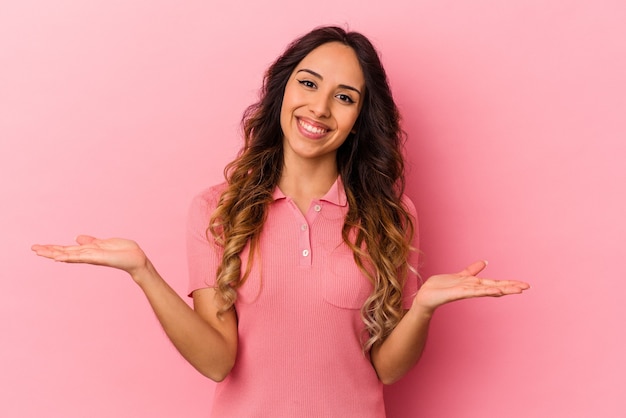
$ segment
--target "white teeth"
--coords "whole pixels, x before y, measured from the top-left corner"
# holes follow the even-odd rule
[[[313,126],[299,119],[299,123],[302,128],[303,128],[308,132],[315,134],[323,134],[327,132],[327,130],[325,129]]]

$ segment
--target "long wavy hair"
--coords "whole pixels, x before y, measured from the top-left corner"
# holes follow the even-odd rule
[[[352,48],[357,55],[365,80],[364,102],[351,134],[337,151],[337,166],[344,185],[349,207],[342,231],[343,241],[352,249],[356,264],[372,283],[373,291],[362,306],[361,313],[367,332],[363,342],[364,351],[385,340],[403,316],[402,300],[404,284],[410,267],[407,262],[414,226],[411,216],[402,201],[404,186],[404,165],[402,152],[404,134],[400,127],[400,115],[392,96],[387,77],[376,50],[368,39],[360,33],[346,31],[338,27],[320,27],[295,40],[269,68],[265,74],[258,102],[248,107],[242,118],[244,145],[236,159],[225,167],[227,185],[211,218],[208,231],[223,248],[223,257],[217,271],[217,293],[223,299],[220,314],[232,308],[237,297],[237,290],[248,277],[274,189],[279,183],[283,166],[283,135],[280,123],[281,106],[287,81],[299,62],[318,46],[331,42],[339,42]],[[250,251],[247,265],[243,268],[240,255],[248,243]]]

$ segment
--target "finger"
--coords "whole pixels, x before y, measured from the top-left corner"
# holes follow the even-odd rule
[[[488,264],[486,260],[481,260],[472,263],[459,273],[460,274],[464,276],[475,276],[485,269],[487,265]]]
[[[48,258],[53,258],[55,250],[51,247],[54,247],[50,245],[42,245],[36,244],[31,247],[31,250],[35,252],[38,256],[40,256]]]
[[[525,290],[526,289],[531,288],[529,284],[525,282],[513,280],[498,280],[482,278],[479,278],[479,284],[487,286],[500,287],[507,287],[512,286],[521,288]]]
[[[515,285],[507,285],[505,286],[502,285],[498,286],[494,286],[484,287],[476,291],[479,293],[481,293],[485,296],[497,296],[495,297],[514,294],[521,294],[526,288]]]
[[[36,252],[42,250],[57,248],[61,248],[62,246],[55,245],[49,244],[41,245],[43,244],[35,244],[31,246],[31,250]]]
[[[60,250],[53,251],[52,258],[56,261],[60,261],[70,263],[102,264],[102,252],[95,248],[88,246],[78,246],[74,247],[66,247]]]
[[[37,255],[57,261],[70,262],[84,262],[83,260],[87,258],[93,258],[93,248],[86,246],[71,246],[49,245],[33,245],[31,248]]]
[[[91,244],[92,242],[96,240],[96,238],[92,236],[86,235],[78,235],[75,239],[76,242],[81,245]]]
[[[66,248],[65,246],[56,245],[48,244],[44,245],[36,244],[32,246],[31,245],[31,250],[36,251],[34,252],[45,251],[57,251]]]
[[[49,244],[45,245],[36,244],[31,246],[31,250],[35,252],[39,255],[41,255],[44,253],[61,252],[72,251],[76,251],[84,247],[79,245],[77,246],[66,246]]]

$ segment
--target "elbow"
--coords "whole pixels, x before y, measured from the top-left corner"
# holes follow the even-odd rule
[[[381,376],[379,375],[378,377],[382,384],[386,385],[390,385],[394,383],[395,383],[401,379],[401,376],[392,376],[394,375]]]
[[[389,364],[380,354],[380,346],[372,348],[371,357],[371,362],[378,379],[382,384],[386,385],[390,385],[396,382],[401,379],[404,374],[402,368],[397,367],[397,365]]]
[[[230,373],[233,367],[219,367],[221,368],[201,369],[199,367],[198,371],[204,376],[215,382],[221,382],[226,379]]]
[[[390,385],[398,381],[402,377],[398,373],[394,373],[393,369],[386,368],[376,364],[377,363],[373,363],[375,373],[379,381],[384,385]]]
[[[229,373],[222,373],[218,374],[213,374],[211,375],[205,374],[206,378],[207,377],[213,381],[218,383],[223,381],[224,380],[225,380]]]
[[[217,364],[209,365],[203,365],[195,368],[204,376],[215,382],[221,382],[227,378],[235,364],[234,360],[222,361]]]
[[[379,381],[385,385],[390,385],[395,383],[401,379],[405,375],[407,370],[401,367],[390,365],[386,363],[382,363],[382,365],[380,361],[376,361],[372,362],[373,366]]]

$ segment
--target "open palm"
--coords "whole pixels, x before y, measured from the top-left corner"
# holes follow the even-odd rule
[[[147,262],[146,256],[137,243],[131,240],[117,238],[105,239],[101,240],[87,235],[81,235],[76,238],[77,245],[68,246],[54,245],[33,245],[32,249],[37,255],[58,261],[72,263],[82,263],[106,266],[120,269],[132,273],[136,270],[145,266]]]
[[[433,312],[437,307],[450,302],[463,299],[488,296],[497,297],[512,294],[516,294],[521,293],[530,287],[527,283],[511,280],[496,280],[480,278],[476,276],[486,267],[485,261],[478,261],[470,265],[460,272],[453,274],[443,274],[432,276],[422,285],[415,298],[414,303]]]

